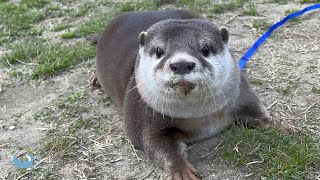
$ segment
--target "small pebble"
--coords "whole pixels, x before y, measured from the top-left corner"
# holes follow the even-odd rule
[[[11,126],[7,129],[12,130],[13,130],[17,127],[15,126]]]

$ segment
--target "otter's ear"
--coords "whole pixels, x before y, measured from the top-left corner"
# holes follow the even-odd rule
[[[138,39],[140,47],[145,45],[146,35],[147,37],[147,32],[144,32],[144,31],[140,33],[138,37]]]
[[[220,33],[221,36],[223,41],[226,43],[228,43],[229,36],[229,32],[228,32],[227,28],[223,27],[219,29]]]

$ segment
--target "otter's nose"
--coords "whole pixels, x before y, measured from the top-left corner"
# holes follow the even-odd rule
[[[194,62],[190,62],[182,61],[180,62],[178,62],[169,64],[171,70],[176,74],[186,74],[191,72],[195,67],[195,63]]]

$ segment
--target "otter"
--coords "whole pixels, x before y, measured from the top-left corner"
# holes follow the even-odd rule
[[[243,73],[239,71],[237,61],[233,58],[228,46],[229,34],[226,28],[218,26],[212,22],[188,11],[182,10],[168,10],[170,11],[132,12],[119,15],[107,25],[100,38],[97,45],[96,73],[91,79],[92,85],[100,85],[105,92],[111,97],[115,104],[119,106],[124,116],[124,128],[128,137],[135,147],[144,151],[150,159],[164,169],[168,175],[168,179],[178,180],[197,179],[196,170],[187,160],[186,145],[201,140],[215,136],[236,122],[244,123],[249,126],[257,126],[263,124],[275,124],[266,108],[251,88]]]

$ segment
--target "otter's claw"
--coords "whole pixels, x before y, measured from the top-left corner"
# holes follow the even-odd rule
[[[89,80],[91,86],[101,87],[100,86],[100,84],[96,75],[97,74],[95,74],[91,76]]]
[[[189,163],[187,163],[187,167],[184,169],[178,172],[171,173],[168,177],[167,180],[199,180],[199,179],[196,175],[196,169]]]

